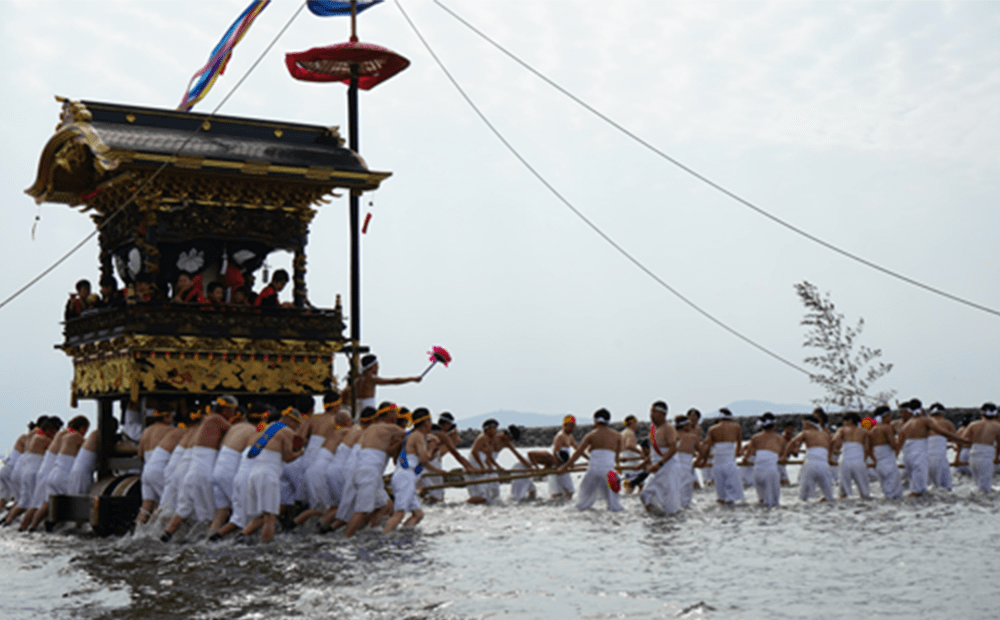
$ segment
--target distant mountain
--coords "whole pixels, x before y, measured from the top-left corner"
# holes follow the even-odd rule
[[[512,424],[528,427],[553,426],[561,425],[564,414],[544,414],[530,413],[508,410],[499,410],[475,416],[456,420],[459,429],[474,428],[480,428],[485,419],[494,418],[503,426]],[[810,413],[815,407],[811,405],[779,404],[756,400],[741,400],[725,405],[731,410],[735,416],[759,416],[768,411],[775,414]],[[717,417],[718,409],[710,412],[702,411],[703,415],[709,419]],[[590,419],[582,419],[578,417],[579,424],[590,424]],[[671,415],[683,412],[671,410]]]

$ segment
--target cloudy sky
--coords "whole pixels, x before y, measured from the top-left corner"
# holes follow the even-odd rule
[[[556,2],[444,0],[447,5],[559,83],[666,153],[793,224],[885,267],[993,308],[999,308],[1000,152],[1000,4],[989,2],[622,2]],[[413,61],[409,70],[361,97],[361,151],[371,168],[394,172],[379,191],[364,197],[374,219],[363,241],[363,338],[381,357],[383,376],[417,374],[432,344],[448,347],[456,361],[415,386],[384,388],[379,396],[467,417],[499,409],[586,415],[602,405],[619,417],[644,412],[654,399],[709,411],[740,398],[802,404],[822,394],[805,376],[755,350],[694,312],[616,252],[561,204],[497,141],[446,79],[391,1],[360,16],[360,39],[392,48]],[[658,276],[729,326],[798,364],[806,354],[794,283],[808,280],[831,294],[841,313],[866,319],[865,341],[896,366],[878,387],[959,407],[998,398],[1000,318],[935,296],[871,270],[791,233],[690,177],[588,113],[503,56],[429,0],[404,0],[403,5],[454,76],[508,140],[571,203]],[[53,131],[60,110],[52,95],[170,108],[247,0],[153,2],[0,0],[0,132],[1,299],[6,297],[93,230],[89,218],[63,205],[44,205],[34,241],[29,232],[38,209],[24,191],[34,180],[39,153]],[[60,352],[62,307],[77,278],[98,279],[98,249],[94,241],[0,312],[0,393],[6,410],[0,423],[0,451],[5,452],[27,419],[46,411],[68,417],[71,362]],[[297,83],[285,71],[282,54],[347,40],[349,22],[302,13],[220,113],[346,127],[344,86]],[[313,303],[327,306],[349,292],[346,198],[324,207],[312,225],[308,282]],[[219,103],[300,5],[296,0],[274,0],[238,47],[226,74],[196,110],[208,113]]]

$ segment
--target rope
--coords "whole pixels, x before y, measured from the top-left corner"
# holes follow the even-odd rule
[[[455,88],[489,129],[526,169],[565,206],[606,242],[653,280],[697,312],[726,331],[769,356],[807,376],[813,377],[811,372],[765,347],[726,324],[693,302],[667,283],[615,241],[581,212],[537,171],[499,131],[488,119],[462,88],[427,42],[403,8],[400,1],[394,2],[418,38]]]
[[[1000,317],[1000,311],[974,302],[929,285],[882,266],[822,239],[774,215],[662,151],[593,107],[554,81],[543,74],[495,41],[449,8],[439,0],[433,0],[437,5],[455,19],[534,75],[582,107],[655,154],[691,176],[762,216],[795,233],[834,252],[884,274],[948,299]]]

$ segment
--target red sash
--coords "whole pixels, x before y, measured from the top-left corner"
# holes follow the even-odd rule
[[[650,441],[651,445],[657,454],[661,456],[663,455],[659,448],[655,437],[656,433],[656,428],[657,428],[655,424],[652,424],[650,430]]]

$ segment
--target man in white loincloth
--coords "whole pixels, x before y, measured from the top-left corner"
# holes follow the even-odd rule
[[[807,449],[806,460],[800,475],[800,499],[805,502],[810,499],[816,486],[819,486],[823,496],[819,501],[830,501],[834,499],[832,487],[833,483],[829,460],[829,454],[831,446],[831,435],[826,431],[821,429],[819,419],[812,414],[802,419],[803,430],[787,445],[782,454],[782,460],[787,459],[789,455],[804,443]]]
[[[282,496],[281,501],[281,514],[279,518],[283,519],[283,524],[290,525],[286,518],[294,512],[296,504],[303,505],[308,505],[307,491],[305,481],[305,471],[310,463],[313,456],[323,441],[318,435],[314,441],[311,437],[311,421],[315,404],[312,394],[304,394],[296,398],[291,406],[297,410],[302,417],[303,423],[296,432],[304,446],[304,453],[302,457],[284,465],[281,481]]]
[[[767,507],[779,506],[780,500],[780,490],[781,482],[778,462],[785,445],[783,438],[775,432],[776,417],[771,413],[766,411],[757,422],[761,430],[750,439],[744,449],[744,460],[748,461],[749,457],[753,456],[753,481],[760,503]]]
[[[235,478],[242,459],[243,453],[254,441],[258,431],[257,426],[262,419],[259,413],[251,420],[248,413],[240,411],[231,421],[231,425],[223,437],[211,476],[215,510],[215,514],[209,529],[209,537],[213,536],[230,520],[235,502]]]
[[[680,470],[680,495],[681,507],[685,508],[689,506],[692,500],[693,490],[698,484],[694,468],[694,462],[700,441],[700,437],[690,422],[690,417],[685,415],[677,415],[674,424],[678,434],[678,449],[675,458],[678,462],[677,466]]]
[[[782,449],[795,437],[795,426],[793,422],[790,421],[785,423],[782,429]],[[787,473],[787,467],[785,463],[781,462],[778,466],[781,486],[788,486],[791,484],[790,479]],[[797,457],[797,453],[792,455]]]
[[[242,536],[248,536],[262,528],[261,541],[266,542],[273,540],[281,504],[281,475],[284,463],[292,462],[303,454],[303,449],[295,447],[295,432],[303,421],[301,415],[295,408],[290,407],[283,411],[281,419],[269,425],[251,448],[247,456],[254,461],[247,480],[248,491],[247,506],[247,516],[249,520],[242,532]]]
[[[552,452],[556,463],[562,464],[566,462],[578,445],[573,435],[576,425],[576,418],[570,414],[564,417],[561,430],[554,438]],[[552,498],[572,498],[575,490],[570,473],[551,475],[549,479],[550,493]]]
[[[513,444],[521,438],[521,429],[515,425],[510,425],[506,428],[501,430],[495,435],[493,451],[494,461],[498,458],[499,453],[506,449],[510,450],[518,461],[511,470],[515,474],[522,475],[534,468],[534,463],[523,457]],[[520,477],[511,481],[511,500],[520,501],[535,498],[537,493],[535,486],[529,477]]]
[[[406,527],[416,526],[423,518],[423,512],[417,494],[417,482],[424,470],[440,473],[444,472],[430,463],[431,454],[428,448],[428,436],[432,422],[429,410],[421,407],[412,412],[412,430],[407,433],[397,460],[397,466],[391,478],[393,494],[394,511],[383,530],[383,534],[393,531],[401,524]],[[412,515],[403,523],[403,518],[408,510]]]
[[[623,423],[624,428],[621,432],[622,442],[622,448],[619,454],[619,462],[617,466],[637,467],[645,462],[637,437],[638,422],[636,416],[630,414],[624,418]],[[622,477],[622,485],[627,495],[636,491],[633,482],[642,472],[638,469],[624,470]]]
[[[54,458],[53,464],[45,478],[41,483],[43,487],[41,491],[41,503],[29,527],[31,531],[35,530],[40,523],[48,518],[50,495],[64,495],[68,493],[69,485],[69,473],[90,426],[89,420],[83,416],[75,416],[67,425],[66,431],[59,440],[57,453]]]
[[[11,451],[8,455],[0,472],[0,481],[2,481],[5,491],[0,500],[4,500],[0,505],[2,509],[8,499],[16,501],[19,489],[19,472],[17,468],[17,464],[20,457],[26,450],[29,441],[42,419],[47,416],[41,416],[37,422],[33,421],[28,423],[28,432],[18,437]]]
[[[328,413],[332,423],[323,427],[324,440],[306,471],[305,480],[310,500],[310,508],[299,514],[295,520],[295,525],[300,525],[313,516],[322,518],[327,510],[336,509],[339,505],[343,484],[339,469],[342,467],[351,446],[345,446],[344,452],[340,452],[341,442],[351,430],[351,417],[347,409],[327,409],[336,413]],[[335,471],[334,475],[329,475],[332,467]]]
[[[363,433],[374,421],[378,414],[378,409],[367,407],[362,411],[357,424],[349,428],[341,438],[334,458],[328,466],[327,475],[332,495],[338,497],[338,505],[329,507],[320,521],[318,528],[319,533],[328,533],[346,525],[353,514],[354,487],[350,484],[361,448],[360,441]]]
[[[726,408],[720,408],[719,421],[708,430],[706,438],[701,442],[699,459],[696,467],[706,464],[710,451],[713,455],[712,472],[717,495],[717,502],[721,504],[729,504],[745,499],[739,471],[734,457],[740,451],[742,440],[742,430],[740,425],[734,422],[732,412]]]
[[[620,484],[615,471],[616,459],[621,447],[621,437],[619,433],[608,426],[612,415],[605,409],[600,409],[594,413],[594,429],[584,437],[579,446],[566,462],[559,467],[560,474],[566,474],[575,461],[585,453],[589,454],[589,464],[580,487],[579,499],[576,505],[577,510],[586,510],[601,496],[605,498],[609,511],[617,512],[622,510],[619,497]]]
[[[35,477],[27,511],[23,516],[20,526],[21,531],[27,531],[47,496],[43,497],[46,490],[46,480],[53,467],[61,445],[62,439],[68,431],[68,428],[61,428],[62,421],[56,416],[54,419],[59,420],[60,428],[49,443]]]
[[[876,466],[876,473],[883,493],[886,499],[897,499],[902,497],[902,488],[897,459],[899,448],[897,437],[892,425],[892,414],[890,408],[884,404],[874,409],[873,416],[875,424],[868,434],[871,447]]]
[[[928,447],[928,473],[929,481],[934,487],[952,491],[952,481],[950,465],[947,455],[948,439],[932,428],[929,433],[927,441]],[[944,417],[945,407],[940,403],[935,402],[928,409],[930,417],[937,425],[957,434],[957,430],[952,422]]]
[[[475,472],[474,466],[458,452],[456,446],[461,440],[458,433],[454,417],[450,412],[442,412],[438,417],[437,431],[432,426],[432,435],[437,438],[437,445],[430,463],[439,469],[443,469],[442,462],[443,457],[446,453],[452,455],[467,472]],[[444,500],[444,488],[421,491],[421,495],[427,502],[434,503]],[[423,476],[420,480],[419,487],[441,484],[444,479],[440,476]]]
[[[209,542],[215,542],[234,531],[242,531],[250,521],[247,513],[252,509],[249,505],[249,475],[255,462],[249,455],[252,447],[263,435],[270,423],[279,421],[281,416],[277,411],[273,411],[265,404],[261,402],[254,402],[248,407],[246,416],[248,421],[253,427],[253,433],[246,438],[246,443],[240,454],[240,459],[232,484],[232,491],[231,495],[232,507],[228,520],[221,528],[209,537]]]
[[[646,483],[640,494],[641,500],[648,512],[657,506],[667,515],[679,511],[682,506],[682,487],[686,480],[679,460],[676,456],[678,447],[678,434],[675,428],[667,422],[668,406],[664,401],[657,401],[651,406],[650,413],[651,428],[650,437],[651,448],[650,463],[646,470],[653,476]]]
[[[860,426],[861,418],[857,413],[850,412],[843,415],[843,426],[837,430],[832,439],[832,446],[835,452],[839,449],[842,455],[839,466],[840,470],[840,498],[846,498],[852,494],[852,481],[857,484],[860,497],[869,499],[869,481],[866,462],[866,457],[873,456],[869,432]]]
[[[350,486],[353,499],[351,509],[353,513],[348,522],[345,531],[346,538],[352,536],[367,523],[377,524],[379,514],[387,507],[391,509],[391,503],[386,496],[382,478],[389,456],[401,448],[406,434],[396,423],[398,410],[395,405],[389,404],[380,408],[373,423],[362,433],[359,442],[360,447],[353,474],[344,486]]]
[[[155,421],[143,431],[138,444],[137,456],[143,460],[143,466],[140,480],[143,501],[136,519],[136,524],[144,524],[155,510],[160,501],[165,485],[165,469],[170,459],[171,452],[159,445],[165,437],[175,431],[173,424],[173,411],[164,407],[153,410],[151,418]]]
[[[474,441],[470,451],[473,462],[478,470],[485,473],[468,476],[475,480],[495,478],[496,474],[505,471],[494,459],[494,441],[499,423],[497,420],[491,418],[484,421],[482,425],[482,431]],[[499,498],[499,482],[484,482],[466,486],[469,497],[466,503],[475,504],[487,503]]]
[[[237,415],[238,401],[232,395],[223,395],[216,400],[214,411],[203,420],[196,433],[190,450],[191,460],[182,484],[178,491],[177,509],[161,538],[162,542],[168,542],[184,522],[192,517],[199,522],[211,522],[215,516],[216,510],[212,476],[216,460],[225,435],[231,427],[230,423]]]
[[[997,416],[998,411],[996,405],[988,402],[983,404],[980,410],[981,418],[968,426],[967,435],[968,440],[971,445],[969,455],[970,468],[977,487],[982,493],[989,493],[992,489],[992,478],[996,468],[995,464],[1000,464],[1000,423]]]
[[[59,430],[62,424],[58,417],[52,416],[43,418],[20,458],[19,475],[19,487],[15,505],[8,513],[4,521],[4,525],[9,525],[19,516],[29,509],[32,499],[37,475],[51,442]]]
[[[968,443],[956,434],[946,429],[930,419],[924,416],[918,400],[913,399],[907,405],[900,408],[900,415],[904,423],[900,431],[905,470],[908,478],[908,489],[911,497],[919,496],[926,492],[928,479],[928,443],[927,439],[932,428],[941,435],[951,439],[960,445],[964,445]]]

